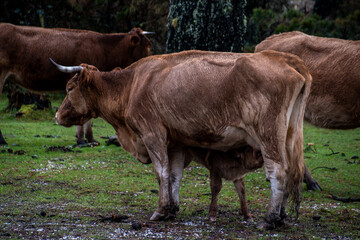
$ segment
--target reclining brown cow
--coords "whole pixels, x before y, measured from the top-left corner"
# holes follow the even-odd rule
[[[360,41],[354,41],[331,38],[319,37],[309,35],[296,31],[274,35],[269,37],[256,46],[255,53],[268,49],[291,53],[300,57],[304,62],[308,68],[313,78],[310,95],[305,110],[305,120],[318,127],[336,129],[350,129],[360,127]],[[305,180],[309,189],[321,189],[317,182],[313,179],[309,171],[306,168]]]
[[[211,201],[209,209],[209,217],[211,221],[216,221],[218,209],[217,199],[222,187],[222,178],[233,181],[235,187],[238,195],[241,207],[241,212],[245,220],[253,221],[247,205],[245,194],[245,187],[244,178],[245,174],[254,171],[259,168],[262,167],[264,162],[260,152],[256,152],[250,147],[245,147],[225,152],[210,150],[199,148],[185,148],[185,166],[186,168],[191,161],[195,161],[209,169],[210,173]]]
[[[73,67],[62,67],[58,69],[78,72],[67,84],[67,95],[56,115],[57,123],[66,126],[82,124],[92,118],[101,117],[112,125],[123,148],[131,153],[140,161],[145,163],[152,162],[159,182],[159,205],[150,220],[159,220],[174,217],[179,205],[179,188],[185,160],[183,147],[197,147],[221,151],[226,151],[249,145],[256,151],[261,151],[267,176],[269,176],[272,191],[267,213],[261,228],[271,228],[283,224],[286,215],[285,211],[289,196],[297,210],[301,200],[301,189],[304,172],[302,127],[306,100],[310,90],[311,76],[301,59],[291,54],[272,51],[250,54],[242,54],[195,51],[187,51],[180,53],[147,57],[120,71],[100,72],[97,68],[84,64]]]
[[[5,23],[0,23],[0,99],[3,87],[6,80],[10,80],[24,88],[36,92],[40,92],[65,91],[66,82],[69,80],[69,75],[60,72],[55,69],[48,60],[50,56],[57,61],[70,65],[75,65],[85,62],[95,65],[100,69],[104,71],[108,71],[118,67],[124,68],[134,62],[143,57],[150,55],[150,41],[144,36],[145,32],[138,28],[134,28],[128,33],[123,33],[105,34],[83,30],[61,29],[48,29],[36,27],[22,26],[17,26]],[[90,122],[85,123],[86,139],[90,142],[96,142],[93,136]],[[76,135],[78,143],[84,143],[84,132],[82,126],[78,126]],[[0,145],[6,144],[0,130]]]

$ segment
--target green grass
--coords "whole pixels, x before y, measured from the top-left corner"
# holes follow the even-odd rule
[[[74,148],[72,152],[57,152],[45,151],[49,146],[61,146],[72,147],[75,143],[75,127],[67,128],[56,125],[53,118],[55,110],[44,111],[33,116],[15,117],[15,112],[3,112],[7,103],[4,97],[0,103],[0,128],[9,144],[7,148],[0,148],[6,153],[0,153],[0,238],[24,239],[37,238],[79,238],[84,239],[151,238],[187,239],[208,238],[241,238],[264,239],[274,238],[287,239],[353,239],[360,238],[360,202],[344,203],[330,199],[329,194],[344,198],[360,198],[360,159],[350,159],[354,156],[360,156],[360,129],[342,131],[316,128],[308,124],[304,124],[304,149],[312,142],[312,147],[304,152],[306,163],[313,175],[323,188],[323,191],[305,191],[305,184],[299,219],[295,224],[272,231],[259,231],[255,225],[261,220],[265,213],[270,194],[269,183],[265,181],[264,170],[260,169],[247,175],[245,180],[250,211],[254,216],[255,224],[245,223],[239,215],[238,197],[231,182],[224,182],[219,198],[220,210],[217,223],[208,222],[207,218],[208,206],[210,202],[208,171],[196,163],[192,163],[184,172],[180,195],[180,210],[175,220],[164,222],[152,222],[148,220],[157,206],[158,195],[152,191],[158,189],[158,184],[151,165],[144,165],[134,159],[120,147],[106,145],[101,136],[110,136],[114,134],[112,127],[101,119],[93,120],[94,137],[102,144],[96,147]],[[110,216],[114,214],[124,214],[130,216],[126,222],[117,223],[100,221],[100,216]],[[141,230],[136,231],[131,228],[132,222],[140,222],[143,226]],[[52,107],[59,107],[61,99],[54,99]],[[13,154],[23,149],[26,153],[22,155]],[[314,220],[313,216],[319,216],[321,220]],[[8,152],[9,147],[13,153]]]

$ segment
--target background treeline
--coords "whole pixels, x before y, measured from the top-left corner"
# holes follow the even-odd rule
[[[23,1],[15,0],[1,0],[0,5],[0,21],[23,25],[88,29],[106,33],[113,32],[126,32],[135,27],[140,27],[148,31],[153,31],[157,34],[150,37],[153,45],[153,54],[165,53],[170,1],[158,0],[72,0],[62,1],[40,0]],[[274,33],[297,30],[314,35],[356,40],[360,39],[360,0],[307,0],[303,1],[289,0],[247,0],[246,10],[247,24],[247,30],[245,36],[245,51],[252,51],[254,45]]]

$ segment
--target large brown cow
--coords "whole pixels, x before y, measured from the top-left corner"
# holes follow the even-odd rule
[[[179,202],[178,189],[184,166],[184,146],[226,151],[249,144],[255,151],[260,150],[264,160],[264,166],[271,183],[271,196],[267,214],[261,227],[272,228],[282,223],[286,215],[285,209],[289,195],[297,208],[301,200],[301,190],[304,164],[303,159],[303,142],[302,127],[305,104],[310,90],[311,76],[301,59],[291,54],[269,51],[253,54],[243,54],[196,51],[187,51],[180,53],[154,56],[145,58],[120,71],[100,72],[95,67],[84,64],[74,67],[59,67],[60,69],[78,72],[67,84],[67,95],[56,115],[57,123],[66,126],[82,124],[92,118],[101,117],[111,124],[117,132],[118,139],[124,149],[130,152],[141,162],[152,162],[160,185],[158,208],[152,216],[150,220],[158,220],[175,216]]]
[[[331,38],[311,36],[297,31],[274,35],[269,37],[256,46],[255,52],[257,52],[268,49],[291,53],[297,55],[304,61],[312,76],[313,80],[310,94],[305,111],[305,120],[319,127],[337,129],[348,129],[360,127],[360,41],[353,41]],[[305,180],[309,189],[322,189],[312,176],[306,167]]]
[[[127,33],[104,34],[91,31],[66,29],[49,29],[36,27],[22,26],[17,26],[5,23],[0,23],[0,99],[5,80],[11,80],[15,83],[28,90],[40,92],[65,91],[66,82],[69,80],[69,75],[60,72],[55,69],[49,61],[49,57],[53,57],[56,61],[71,65],[77,65],[83,62],[95,65],[101,70],[108,71],[116,67],[120,67],[124,68],[134,62],[143,57],[150,55],[150,42],[143,34],[144,32],[139,28],[135,28]],[[89,142],[95,141],[93,137],[90,122],[85,123],[86,137]],[[77,128],[77,143],[84,143],[84,135],[82,125]],[[6,143],[2,136],[0,130],[0,145]]]
[[[297,55],[304,61],[312,76],[313,80],[310,96],[306,106],[305,115],[305,120],[319,127],[337,129],[350,129],[360,127],[360,41],[354,41],[331,38],[319,37],[308,35],[297,31],[274,35],[269,37],[256,46],[255,52],[270,49],[278,51],[287,52]]]

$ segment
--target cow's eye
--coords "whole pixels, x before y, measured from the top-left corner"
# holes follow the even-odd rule
[[[69,87],[65,90],[68,92],[69,92],[74,88],[70,87]]]

